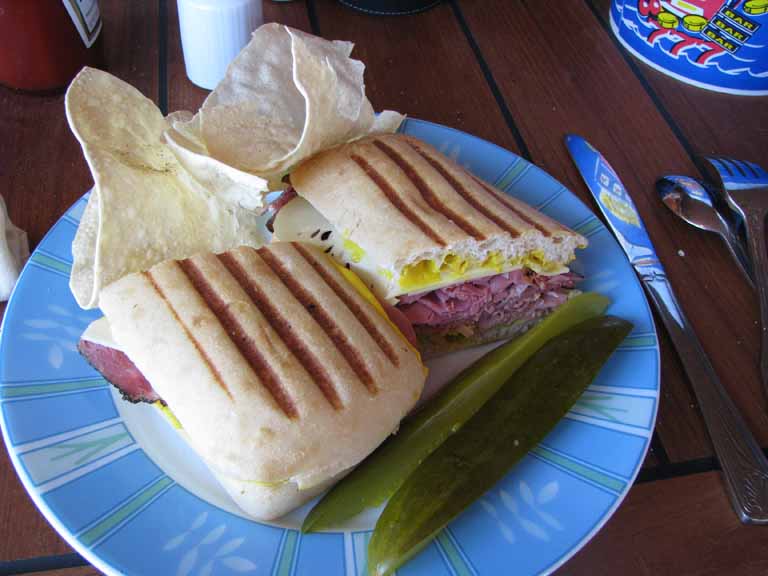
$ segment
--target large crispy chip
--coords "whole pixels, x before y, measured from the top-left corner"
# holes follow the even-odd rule
[[[196,128],[198,121],[190,112],[181,111],[170,114],[167,119],[172,127],[165,132],[166,141],[178,160],[190,174],[213,194],[222,199],[238,204],[247,209],[257,209],[262,207],[262,196],[268,189],[268,182],[261,177],[241,171],[208,155],[203,144],[198,140]]]
[[[85,309],[97,306],[101,288],[129,273],[144,270],[163,260],[184,258],[199,252],[222,251],[241,245],[258,246],[264,242],[257,214],[244,208],[250,199],[234,200],[243,194],[220,192],[232,189],[231,181],[239,176],[234,171],[208,172],[208,181],[200,181],[188,172],[165,141],[164,134],[172,126],[155,105],[132,86],[105,72],[85,67],[73,81],[66,95],[66,112],[70,126],[81,145],[95,182],[94,188],[72,245],[73,263],[70,286],[79,305]],[[211,180],[219,182],[218,188],[210,184]]]
[[[224,78],[206,100],[201,109],[188,124],[176,123],[168,137],[202,157],[206,156],[241,171],[267,178],[275,188],[283,175],[302,160],[323,149],[359,138],[373,132],[394,132],[403,120],[403,115],[387,110],[377,117],[365,93],[362,62],[349,58],[353,45],[347,42],[329,41],[277,24],[266,24],[255,31],[250,42],[230,65]],[[185,132],[184,142],[178,136],[179,132]]]

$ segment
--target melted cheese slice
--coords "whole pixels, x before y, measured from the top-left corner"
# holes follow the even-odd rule
[[[106,317],[102,317],[90,323],[81,336],[81,339],[121,351],[123,351],[119,344],[115,341],[112,335],[109,323]]]

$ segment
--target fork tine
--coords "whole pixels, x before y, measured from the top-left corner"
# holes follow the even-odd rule
[[[768,172],[756,163],[750,162],[746,162],[752,169],[756,175],[755,177],[763,184],[768,184]]]
[[[738,160],[732,159],[728,159],[735,168],[738,173],[738,178],[745,180],[752,179],[749,173],[751,170],[745,168],[745,164]]]
[[[732,172],[728,166],[719,157],[709,156],[710,157],[705,157],[705,159],[714,172],[713,176],[716,176],[720,181],[720,182],[724,188],[729,180],[730,181],[732,177]]]
[[[747,161],[740,160],[719,156],[704,157],[709,164],[715,171],[722,182],[724,188],[744,188],[754,186],[764,186],[768,185],[768,173],[758,165]]]
[[[744,161],[738,160],[737,164],[741,166],[743,171],[745,172],[748,178],[755,180],[759,180],[760,176],[751,163]]]
[[[727,162],[725,158],[719,157],[707,157],[707,159],[710,163],[715,169],[722,178],[729,178],[733,176],[733,172]]]

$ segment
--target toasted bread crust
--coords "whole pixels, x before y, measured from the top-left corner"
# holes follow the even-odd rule
[[[129,275],[104,290],[102,306],[116,340],[176,415],[197,451],[217,472],[236,480],[270,482],[292,480],[301,488],[320,482],[358,463],[395,429],[419,397],[425,377],[418,355],[387,320],[347,282],[328,257],[314,247],[277,243],[261,249],[240,248],[218,255],[209,254],[159,264],[145,273]]]
[[[506,256],[521,256],[533,250],[542,250],[550,261],[566,264],[572,258],[574,249],[587,245],[586,239],[526,204],[485,183],[426,143],[407,135],[394,134],[372,136],[320,153],[302,164],[291,175],[291,183],[298,194],[306,199],[332,224],[372,256],[373,260],[388,270],[399,271],[407,264],[424,259],[439,259],[450,253],[469,255],[481,260],[492,251],[499,250]]]

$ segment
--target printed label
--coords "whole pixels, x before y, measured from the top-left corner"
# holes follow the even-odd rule
[[[102,28],[102,22],[97,0],[62,0],[64,6],[71,18],[86,47],[90,47],[96,40]]]
[[[615,231],[629,244],[637,248],[653,249],[644,226],[641,221],[635,205],[613,169],[604,158],[592,149],[593,153],[597,155],[592,181],[591,189],[598,191],[597,199],[605,214],[612,224]]]
[[[676,77],[698,85],[730,92],[764,94],[768,91],[768,0],[611,0],[611,22],[614,30],[635,55]]]
[[[761,25],[751,20],[729,8],[725,8],[720,12],[724,15],[734,21],[734,22],[750,32],[754,32],[758,30]]]
[[[728,39],[721,35],[712,28],[710,26],[704,30],[704,35],[711,40],[729,52],[733,53],[737,50],[738,46]]]
[[[636,227],[640,227],[640,221],[635,209],[623,188],[607,170],[599,174],[600,190],[599,198],[608,211],[614,216],[623,222]],[[607,168],[602,166],[604,170]]]
[[[749,34],[736,27],[727,21],[718,17],[717,17],[712,20],[712,24],[718,28],[723,32],[734,38],[739,42],[743,43],[750,38],[751,34]]]

